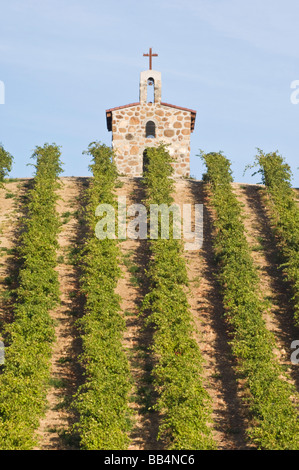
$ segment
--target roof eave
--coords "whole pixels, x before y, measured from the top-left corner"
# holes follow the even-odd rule
[[[131,107],[140,105],[142,103],[138,102],[135,102],[137,103],[133,103],[108,109],[107,111],[106,109],[106,115],[107,125],[108,131],[112,131],[112,113],[115,111]],[[174,108],[191,113],[191,132],[193,132],[195,125],[196,116],[197,112],[194,110],[175,105],[169,104],[170,103],[161,102],[160,104],[163,106]]]

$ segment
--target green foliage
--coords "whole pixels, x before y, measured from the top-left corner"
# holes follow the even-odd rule
[[[295,325],[299,327],[299,210],[291,184],[292,173],[290,168],[281,155],[276,152],[265,154],[259,149],[255,164],[260,167],[258,171],[262,176],[263,182],[266,186],[269,197],[268,204],[272,218],[274,231],[278,241],[278,246],[285,262],[280,266],[285,274],[285,278],[290,284],[293,290],[294,312]]]
[[[171,194],[174,188],[173,180],[170,179],[173,173],[173,169],[171,165],[172,160],[165,145],[161,145],[158,147],[147,148],[146,152],[148,163],[146,167],[144,182],[146,187],[147,197],[146,203],[149,207],[150,204],[171,204],[173,201]]]
[[[12,167],[13,158],[10,153],[6,151],[2,145],[0,145],[0,187],[4,186],[3,185],[4,179],[10,172]]]
[[[25,223],[25,230],[21,237],[18,252],[22,264],[19,273],[18,287],[16,292],[17,296],[14,311],[14,321],[6,326],[4,331],[5,353],[5,362],[0,375],[0,450],[27,450],[32,449],[35,443],[34,432],[39,423],[39,419],[45,408],[46,391],[48,386],[51,351],[51,344],[54,338],[54,328],[48,311],[53,308],[59,299],[59,289],[57,273],[54,269],[56,265],[57,234],[59,229],[59,220],[56,210],[56,199],[57,177],[61,170],[60,165],[60,152],[57,146],[47,144],[43,147],[37,147],[33,156],[37,161],[34,186],[30,193],[27,206],[28,217]]]
[[[83,348],[81,359],[85,372],[86,381],[79,389],[74,402],[74,406],[79,414],[79,422],[75,425],[80,437],[82,450],[120,450],[128,448],[129,441],[127,432],[130,428],[130,413],[128,405],[128,395],[131,387],[129,365],[122,346],[122,340],[125,323],[120,311],[120,297],[114,292],[121,273],[119,263],[120,252],[116,241],[108,239],[100,240],[95,237],[95,230],[97,219],[95,212],[97,206],[102,203],[115,205],[114,191],[117,175],[116,168],[112,160],[112,149],[98,143],[92,143],[86,153],[92,156],[92,163],[90,167],[93,173],[92,185],[87,191],[88,200],[87,213],[88,236],[81,254],[82,271],[81,290],[85,296],[85,315],[77,322],[81,332]]]
[[[144,299],[142,311],[148,312],[147,323],[152,324],[155,329],[152,348],[157,362],[153,370],[154,384],[158,394],[158,398],[155,408],[160,411],[162,417],[158,435],[167,442],[167,449],[213,449],[214,445],[208,423],[211,419],[210,399],[202,384],[202,358],[198,347],[193,335],[193,327],[185,290],[187,283],[187,275],[185,263],[182,253],[183,247],[181,241],[170,238],[169,240],[159,239],[150,241],[150,247],[152,258],[148,268],[148,276],[150,284],[149,292]],[[173,190],[172,170],[170,157],[165,146],[161,145],[157,148],[147,148],[148,165],[144,180],[146,191],[146,204],[171,204],[173,200],[171,194]]]
[[[216,236],[214,242],[215,255],[219,265],[219,279],[221,284],[226,316],[233,329],[232,350],[238,362],[238,371],[243,380],[248,396],[245,400],[251,413],[252,425],[247,432],[259,448],[271,450],[299,449],[299,426],[296,406],[292,402],[292,398],[295,394],[293,387],[289,384],[287,376],[273,354],[275,344],[273,336],[267,329],[263,317],[265,305],[261,299],[259,288],[259,279],[250,254],[250,249],[244,233],[244,227],[241,207],[231,188],[230,162],[221,153],[201,154],[207,168],[206,180],[211,193],[211,202],[216,214]]]

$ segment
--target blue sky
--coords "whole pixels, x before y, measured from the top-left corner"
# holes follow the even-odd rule
[[[65,176],[87,176],[89,160],[82,152],[95,139],[111,146],[111,134],[106,129],[105,109],[139,101],[139,73],[148,68],[148,60],[142,56],[151,47],[160,57],[153,59],[153,68],[162,72],[162,101],[197,110],[196,128],[191,137],[191,174],[200,179],[204,170],[201,160],[197,156],[201,148],[206,152],[222,150],[231,161],[235,181],[259,183],[260,177],[252,177],[250,171],[243,176],[245,167],[253,162],[257,147],[267,152],[278,150],[291,166],[294,176],[293,185],[299,188],[299,106],[291,103],[291,83],[299,78],[299,2],[295,0],[154,0],[112,0],[108,2],[100,0],[0,0],[1,23],[0,36],[0,81],[5,84],[5,104],[0,106],[0,141],[15,158],[12,177],[32,176],[32,167],[27,166],[35,146],[54,142],[62,147]]]

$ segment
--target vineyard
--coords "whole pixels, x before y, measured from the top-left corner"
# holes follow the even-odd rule
[[[291,360],[294,342],[299,340],[299,219],[298,192],[291,186],[292,174],[287,162],[277,152],[266,154],[259,150],[248,172],[260,174],[261,184],[241,184],[234,182],[230,161],[221,153],[200,153],[205,170],[202,180],[174,178],[171,158],[165,146],[148,149],[144,178],[130,178],[117,174],[111,149],[94,141],[83,154],[90,164],[91,177],[62,177],[61,149],[54,144],[36,148],[33,154],[34,177],[25,179],[9,179],[13,161],[11,155],[0,146],[0,337],[6,355],[0,366],[0,450],[299,450],[299,364]],[[134,210],[126,215],[126,224],[132,222],[140,204],[146,208],[148,228],[151,205],[166,206],[203,205],[203,245],[195,250],[184,250],[186,239],[175,236],[175,217],[170,217],[169,238],[162,237],[162,219],[157,217],[157,237],[121,237],[111,236],[101,239],[96,235],[100,217],[98,205],[113,207],[115,232],[122,229],[118,197],[124,197]]]

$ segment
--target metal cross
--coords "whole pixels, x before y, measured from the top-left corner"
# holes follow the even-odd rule
[[[153,54],[152,51],[152,47],[151,49],[150,47],[149,52],[148,54],[143,54],[144,57],[149,57],[149,70],[152,70],[152,57],[156,57],[159,55],[157,54]]]

